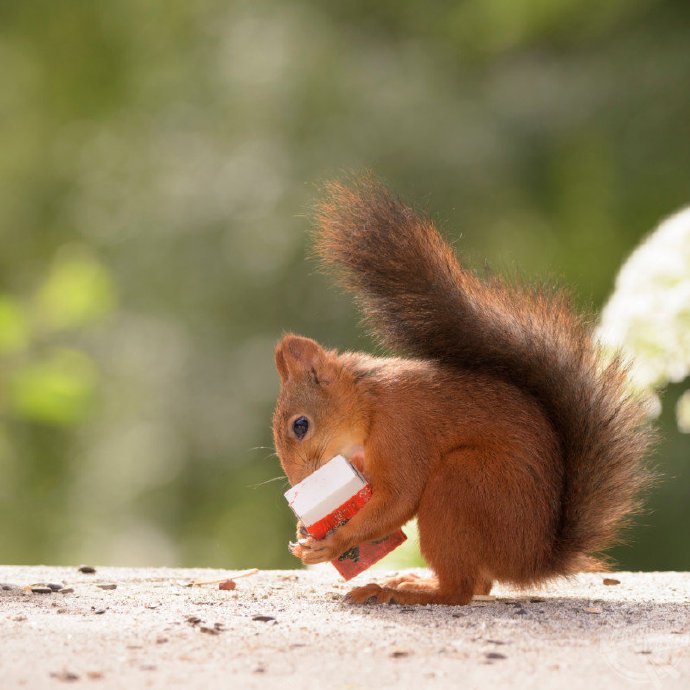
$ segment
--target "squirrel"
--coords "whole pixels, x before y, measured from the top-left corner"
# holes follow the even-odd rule
[[[292,552],[306,564],[329,561],[362,542],[383,538],[416,516],[421,553],[434,575],[428,579],[410,574],[353,589],[346,597],[352,602],[465,605],[477,594],[487,595],[496,581],[524,587],[581,571],[607,569],[600,555],[641,506],[641,495],[654,478],[645,460],[654,436],[642,397],[630,391],[626,366],[617,358],[603,355],[593,336],[591,322],[575,313],[563,291],[520,286],[495,277],[482,279],[460,264],[431,221],[398,199],[374,178],[367,176],[348,182],[329,182],[315,212],[314,250],[327,269],[335,269],[341,284],[355,295],[371,331],[397,356],[385,357],[326,349],[312,339],[286,333],[275,347],[275,364],[282,382],[273,419],[274,442],[289,483],[295,484],[337,454],[353,457],[373,489],[372,498],[351,520],[321,541],[303,537]]]

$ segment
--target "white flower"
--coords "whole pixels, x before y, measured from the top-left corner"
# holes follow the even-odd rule
[[[614,291],[602,313],[598,336],[604,345],[613,349],[620,349],[630,361],[633,381],[636,385],[651,392],[661,388],[670,382],[680,382],[690,374],[690,206],[664,221],[628,258],[617,277]],[[678,403],[679,428],[690,433],[690,397],[687,391]]]

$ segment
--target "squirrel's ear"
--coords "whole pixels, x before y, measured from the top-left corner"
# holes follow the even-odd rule
[[[275,349],[275,358],[276,368],[283,382],[290,378],[310,373],[315,383],[320,384],[329,384],[335,376],[336,366],[331,357],[316,341],[304,337],[288,334],[281,339]]]

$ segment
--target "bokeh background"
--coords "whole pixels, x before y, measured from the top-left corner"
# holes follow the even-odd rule
[[[690,4],[685,0],[460,0],[426,3],[409,0],[333,3],[299,0],[42,1],[0,2],[0,562],[295,567],[285,547],[294,525],[283,499],[280,469],[271,447],[270,418],[278,383],[271,351],[282,330],[295,330],[341,348],[371,348],[348,297],[338,293],[305,257],[307,214],[320,180],[369,166],[406,197],[430,212],[472,266],[564,283],[582,308],[600,309],[626,256],[663,217],[690,202]],[[614,555],[624,568],[690,570],[690,439],[677,431],[672,408],[682,386],[671,386],[663,395],[662,440],[655,459],[666,478],[650,497],[650,510]]]

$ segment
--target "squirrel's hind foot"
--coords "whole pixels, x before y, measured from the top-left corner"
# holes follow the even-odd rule
[[[414,576],[404,576],[388,580],[384,586],[373,583],[352,589],[345,597],[345,601],[356,604],[372,603],[413,605],[442,604],[458,605],[468,603],[472,597],[473,591],[464,592],[460,591],[450,592],[442,591],[436,579],[425,579]]]

